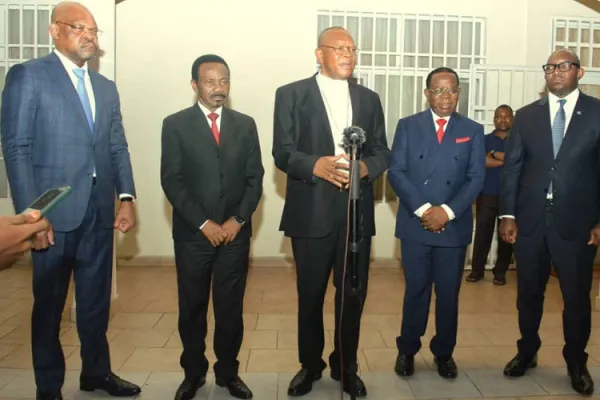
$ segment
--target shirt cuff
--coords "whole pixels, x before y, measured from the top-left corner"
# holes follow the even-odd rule
[[[199,228],[199,230],[202,230],[207,223],[208,221],[207,219]]]
[[[452,221],[454,218],[455,220],[455,215],[453,211],[450,207],[445,204],[442,204],[441,206],[447,214],[448,216],[449,221]]]
[[[136,199],[133,195],[126,193],[121,193],[123,194],[119,194],[119,199],[125,198],[126,197],[130,197],[134,200],[136,200]]]
[[[514,219],[516,218],[512,215],[501,215],[500,217],[499,215],[499,219],[507,218]]]
[[[417,217],[421,218],[425,211],[426,211],[433,206],[429,203],[426,203],[417,209],[414,213]]]

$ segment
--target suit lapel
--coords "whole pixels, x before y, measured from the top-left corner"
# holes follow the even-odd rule
[[[425,136],[422,138],[423,142],[423,153],[426,158],[433,159],[439,150],[440,146],[438,142],[436,132],[437,130],[433,120],[433,116],[431,110],[427,109],[421,113],[419,124],[420,125],[419,134]],[[434,164],[432,161],[430,164],[430,171],[434,169]]]
[[[361,120],[361,105],[359,91],[357,85],[353,84],[354,83],[349,83],[349,90],[351,102],[352,114],[352,125],[356,126],[360,126]]]
[[[316,74],[309,82],[309,90],[308,90],[310,101],[312,105],[316,115],[320,121],[320,125],[324,127],[323,133],[330,153],[331,152],[335,152],[335,146],[331,129],[324,102],[319,88],[316,79]]]
[[[560,148],[556,158],[557,163],[560,157],[565,157],[565,155],[577,142],[576,134],[583,130],[583,126],[586,125],[586,117],[589,113],[586,112],[588,103],[586,96],[580,92],[577,102],[575,106],[567,129]]]
[[[91,134],[84,110],[76,90],[67,72],[59,58],[53,53],[52,53],[46,57],[47,66],[52,77],[62,93],[72,105],[73,109],[79,116],[82,122],[89,134],[91,140]]]
[[[213,134],[212,130],[204,113],[196,103],[195,105],[191,107],[191,112],[192,126],[191,124],[194,139],[192,140],[200,145],[201,143],[203,147],[207,144],[213,148],[217,150],[217,144]],[[220,122],[223,124],[223,121]]]
[[[100,81],[97,76],[95,72],[89,70],[93,92],[95,104],[94,130],[92,137],[92,141],[95,142],[99,133],[102,132],[99,130],[100,124],[101,109],[104,103],[103,104],[104,93],[101,86]]]
[[[224,149],[231,145],[235,141],[235,137],[236,125],[233,116],[232,112],[227,108],[223,108],[221,118],[222,118],[219,133],[220,143],[219,148]],[[214,137],[211,129],[211,135]]]

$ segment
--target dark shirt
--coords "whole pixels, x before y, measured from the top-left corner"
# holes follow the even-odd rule
[[[483,187],[481,194],[498,196],[499,192],[500,178],[501,167],[486,167],[486,174]],[[485,135],[485,150],[486,154],[493,150],[497,152],[504,152],[506,140],[496,135],[495,132]]]

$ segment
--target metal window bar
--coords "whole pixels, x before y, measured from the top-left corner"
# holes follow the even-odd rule
[[[319,32],[327,27],[341,25],[348,28],[348,17],[356,18],[358,22],[355,40],[360,51],[355,70],[355,75],[361,84],[379,93],[381,98],[388,140],[391,145],[397,119],[390,120],[390,114],[402,117],[421,111],[424,106],[422,92],[424,88],[426,75],[433,69],[434,59],[442,58],[444,65],[449,65],[450,59],[455,60],[455,68],[465,86],[469,85],[470,70],[464,67],[462,60],[469,60],[469,67],[474,64],[485,63],[486,57],[486,19],[469,16],[414,14],[384,13],[348,11],[320,10],[317,13],[317,23]],[[434,52],[434,25],[437,21],[442,23],[444,35],[442,53]],[[429,36],[426,51],[420,51],[419,44],[422,24],[429,24],[428,30]],[[414,25],[414,50],[406,48],[405,38],[407,34],[407,22]],[[470,23],[470,48],[462,49],[463,23]],[[397,201],[393,191],[383,188],[386,181],[382,178],[380,190],[385,190],[385,201]],[[384,44],[378,42],[378,29],[380,24],[385,24]],[[370,30],[370,46],[364,46],[363,37],[365,28]],[[397,109],[390,113],[391,95],[399,99]],[[457,24],[455,36],[450,39],[448,26],[451,22]],[[391,90],[391,77],[399,76],[397,90]],[[456,41],[456,52],[451,54],[448,49],[449,40]],[[407,98],[411,108],[406,108],[402,100],[409,89],[412,93]],[[395,27],[395,47],[391,47],[392,29],[392,20]],[[469,92],[473,89],[468,89],[466,94],[467,107],[470,101]],[[427,60],[427,67],[420,64],[421,59]],[[407,65],[410,56],[412,63]],[[467,110],[462,110],[458,109],[466,114]],[[385,58],[384,62],[377,61]],[[364,26],[370,22],[368,27]]]

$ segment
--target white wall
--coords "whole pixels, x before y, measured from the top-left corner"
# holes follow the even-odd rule
[[[99,29],[103,31],[102,35],[99,38],[99,43],[103,54],[99,59],[97,63],[97,71],[111,80],[115,80],[116,70],[116,64],[115,60],[116,54],[116,8],[114,0],[80,0],[79,2],[87,7],[93,14]]]
[[[181,0],[177,2],[156,2],[151,7],[144,0],[127,0],[117,6],[117,82],[120,93],[127,137],[130,144],[139,200],[137,206],[140,223],[135,235],[128,236],[119,248],[119,256],[172,256],[172,244],[169,220],[170,210],[161,189],[159,176],[161,123],[164,117],[192,104],[193,94],[189,85],[191,64],[196,57],[205,53],[217,53],[225,58],[232,71],[231,103],[234,108],[255,118],[259,129],[265,169],[264,196],[255,219],[256,228],[253,255],[259,257],[292,256],[289,246],[278,229],[283,203],[284,178],[274,167],[271,154],[274,92],[279,86],[311,75],[315,69],[314,50],[317,32],[316,9],[339,9],[407,13],[430,13],[486,17],[487,21],[487,46],[488,64],[524,64],[541,65],[547,57],[551,43],[551,16],[556,15],[595,15],[574,1],[560,0],[457,0],[450,2],[443,0],[400,1],[384,0],[308,0],[286,3],[285,9],[268,0],[234,1],[219,13],[213,15],[198,0]],[[395,223],[395,208],[387,204],[378,204],[376,210],[377,235],[373,243],[373,256],[380,258],[390,258],[398,255],[398,245],[393,235]]]

